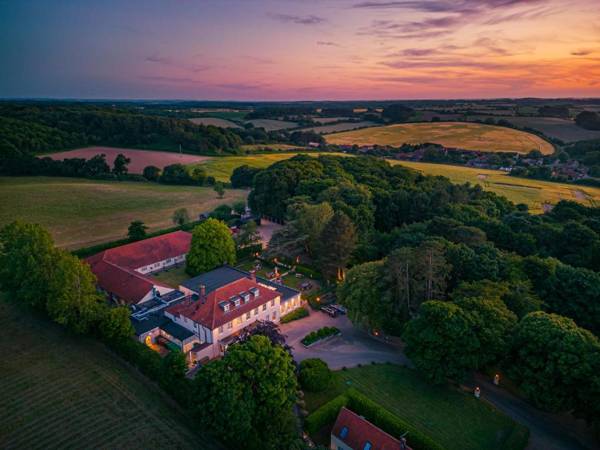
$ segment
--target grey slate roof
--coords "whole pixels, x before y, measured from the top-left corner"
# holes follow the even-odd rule
[[[165,322],[160,325],[160,328],[170,335],[182,342],[186,339],[195,335],[193,332],[180,325],[179,325],[174,322],[170,320],[165,318]]]
[[[199,285],[205,285],[207,294],[216,289],[242,278],[251,276],[248,272],[226,265],[225,265],[211,271],[201,274],[182,283],[183,286],[199,294]],[[271,287],[275,288],[281,295],[281,301],[284,302],[299,294],[298,290],[273,282],[261,277],[257,277],[257,281]]]

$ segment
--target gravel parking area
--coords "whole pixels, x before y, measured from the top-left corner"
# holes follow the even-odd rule
[[[353,367],[359,364],[368,364],[372,362],[390,362],[407,366],[408,361],[399,348],[376,340],[363,331],[356,329],[345,315],[333,318],[323,312],[311,310],[310,316],[290,323],[281,325],[281,331],[286,337],[287,344],[293,347],[294,358],[299,361],[309,358],[319,358],[327,362],[331,369],[340,369],[344,367]],[[302,338],[312,331],[327,326],[334,326],[341,330],[341,335],[315,344],[307,348],[300,342]]]

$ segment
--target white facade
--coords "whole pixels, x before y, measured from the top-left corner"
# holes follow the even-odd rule
[[[186,253],[178,256],[160,261],[152,263],[152,264],[135,269],[135,271],[144,274],[152,273],[181,263],[186,260]]]
[[[347,445],[333,434],[331,434],[331,442],[330,449],[333,450],[355,450],[353,449]]]

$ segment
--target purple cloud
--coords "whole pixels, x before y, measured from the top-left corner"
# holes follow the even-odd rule
[[[268,16],[275,20],[285,23],[292,23],[304,25],[315,25],[320,24],[326,22],[326,19],[315,15],[302,16],[285,14],[281,14],[269,13]]]
[[[328,46],[337,47],[341,47],[341,45],[331,41],[317,41],[317,43],[316,44],[320,46]]]

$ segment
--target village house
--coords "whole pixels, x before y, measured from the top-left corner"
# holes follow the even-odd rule
[[[103,251],[86,259],[97,279],[98,288],[105,293],[110,301],[120,305],[134,305],[154,299],[157,294],[164,295],[175,289],[153,279],[148,275],[184,263],[191,244],[191,234],[182,230],[170,233],[109,249]]]
[[[331,433],[331,443],[330,448],[333,450],[412,450],[408,446],[404,438],[397,439],[382,430],[361,416],[352,411],[346,407],[342,407],[339,413]]]

